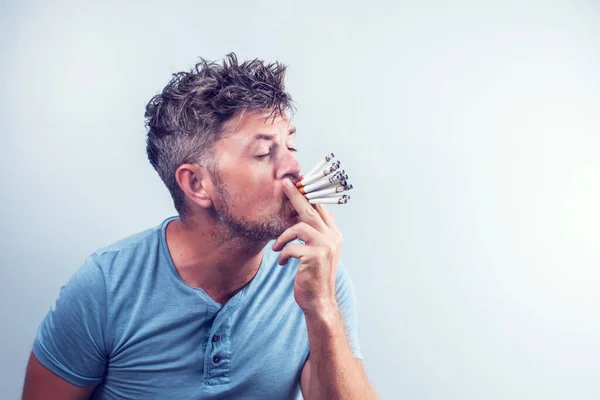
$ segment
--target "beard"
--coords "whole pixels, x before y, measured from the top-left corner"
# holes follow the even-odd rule
[[[213,171],[212,176],[215,189],[215,197],[213,200],[213,208],[215,213],[221,224],[220,234],[230,240],[236,239],[251,242],[265,242],[275,239],[279,236],[287,229],[297,223],[297,216],[288,200],[283,200],[278,210],[270,216],[264,217],[260,220],[253,220],[247,217],[242,217],[236,216],[233,212],[234,208],[243,209],[244,199],[240,198],[235,199],[222,179],[217,171]]]

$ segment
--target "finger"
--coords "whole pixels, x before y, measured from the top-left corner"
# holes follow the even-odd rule
[[[330,211],[329,212],[329,213],[333,221],[335,222],[337,217],[336,214]]]
[[[291,204],[299,215],[300,220],[312,226],[319,231],[323,231],[326,227],[326,225],[319,214],[315,209],[311,203],[306,199],[289,179],[284,179],[283,185],[284,187],[284,192],[290,201]]]
[[[335,218],[326,208],[323,204],[315,204],[314,207],[315,208],[322,219],[329,228],[334,230],[337,229],[335,225]]]
[[[306,246],[298,243],[293,243],[284,248],[281,252],[279,256],[278,263],[280,265],[284,265],[288,263],[290,258],[295,258],[300,259],[306,254],[307,250]]]
[[[322,236],[316,229],[304,222],[300,222],[284,231],[281,235],[277,238],[272,247],[273,251],[281,251],[286,245],[288,243],[296,239],[299,239],[306,243],[313,243],[318,240],[319,236]]]

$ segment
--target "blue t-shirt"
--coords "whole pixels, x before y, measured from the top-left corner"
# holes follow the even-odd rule
[[[176,271],[166,244],[165,233],[167,223],[178,217],[172,217],[163,221],[160,225],[117,242],[93,253],[61,289],[58,297],[41,324],[33,348],[34,354],[42,364],[67,381],[78,386],[98,385],[91,399],[198,399],[202,398],[265,399],[287,399],[300,397],[300,376],[302,368],[309,357],[309,345],[304,314],[293,298],[293,284],[299,261],[292,257],[286,266],[278,266],[278,253],[271,251],[272,240],[265,248],[260,268],[254,278],[223,306],[212,299],[203,290],[186,285]],[[354,290],[348,272],[340,261],[336,283],[336,294],[352,352],[362,359],[358,341]]]

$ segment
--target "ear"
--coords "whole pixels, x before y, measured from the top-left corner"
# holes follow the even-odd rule
[[[206,168],[193,164],[183,164],[175,172],[176,181],[189,200],[199,205],[200,207],[207,208],[211,207],[213,203],[211,195],[213,187],[211,177]]]

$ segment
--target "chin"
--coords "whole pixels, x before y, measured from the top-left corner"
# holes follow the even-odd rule
[[[274,216],[271,221],[275,223],[272,224],[275,238],[281,235],[285,231],[295,225],[299,222],[299,216],[296,214],[293,215],[289,214],[281,215],[281,214]]]
[[[300,221],[299,215],[297,214],[293,214],[295,215],[290,216],[286,219],[286,223],[287,225],[286,229],[291,227],[299,223]]]

